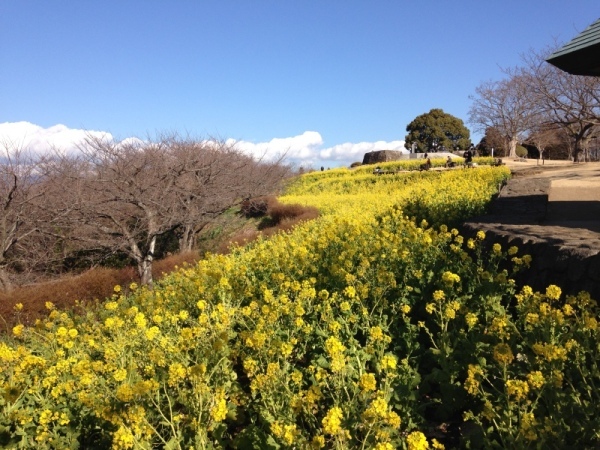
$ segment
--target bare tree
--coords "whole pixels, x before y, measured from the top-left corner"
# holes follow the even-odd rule
[[[539,152],[539,159],[545,159],[544,153],[548,147],[559,144],[560,142],[559,131],[556,126],[548,125],[546,121],[539,124],[534,126],[533,126],[529,135],[526,139],[526,142],[535,146]]]
[[[134,140],[121,143],[89,135],[79,149],[81,153],[76,157],[64,157],[61,163],[62,173],[55,180],[55,189],[64,189],[62,210],[69,210],[67,226],[73,238],[87,243],[88,248],[97,247],[123,251],[136,262],[141,284],[152,285],[152,266],[157,240],[160,236],[174,229],[178,224],[179,206],[175,200],[175,174],[178,168],[173,165],[164,142],[150,143]]]
[[[210,222],[244,198],[260,191],[255,185],[272,188],[275,184],[269,184],[255,172],[256,161],[223,142],[214,140],[198,141],[171,136],[164,136],[155,141],[130,140],[124,143],[117,143],[90,135],[80,147],[80,155],[76,158],[62,158],[62,174],[55,179],[55,189],[62,189],[69,193],[60,209],[70,210],[67,227],[75,238],[90,245],[124,252],[135,261],[141,284],[152,285],[152,264],[157,252],[158,238],[174,233],[178,233],[181,250],[192,249],[197,233]]]
[[[573,159],[576,162],[589,159],[588,148],[595,129],[600,123],[600,78],[574,75],[565,72],[546,62],[544,57],[552,51],[547,50],[539,53],[533,51],[524,57],[529,80],[528,84],[531,93],[532,102],[543,112],[545,124],[562,127],[574,140]]]
[[[41,158],[18,145],[8,142],[1,142],[0,147],[0,289],[7,290],[12,289],[11,270],[25,271],[39,261],[47,261],[46,257],[51,253],[45,251],[48,247],[38,248],[37,244],[42,227],[50,226],[55,215],[44,209],[46,195],[45,176],[40,164]]]
[[[526,132],[537,122],[538,111],[530,100],[528,84],[529,78],[520,69],[504,70],[508,78],[498,81],[486,81],[476,88],[476,95],[470,97],[473,101],[469,114],[469,122],[482,132],[491,127],[499,131],[503,137],[505,150],[509,157],[516,157],[516,146],[523,139]]]

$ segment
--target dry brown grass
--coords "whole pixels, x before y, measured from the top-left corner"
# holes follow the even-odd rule
[[[32,324],[36,319],[45,317],[48,312],[45,306],[46,302],[51,302],[59,309],[63,310],[77,308],[81,308],[111,296],[115,285],[127,286],[138,279],[136,272],[133,267],[122,269],[95,268],[75,276],[67,276],[53,281],[16,288],[10,292],[0,293],[0,332],[10,330],[19,320],[21,323]],[[153,276],[157,279],[187,264],[193,264],[200,258],[196,252],[192,252],[170,256],[164,259],[155,261],[153,268]],[[24,306],[17,317],[15,313],[15,305],[20,303]]]
[[[227,253],[233,245],[242,246],[247,244],[255,240],[260,236],[267,237],[271,236],[281,231],[288,231],[298,224],[305,221],[314,219],[318,217],[319,213],[318,209],[314,207],[307,207],[296,204],[288,205],[279,203],[275,197],[268,197],[266,200],[268,207],[266,213],[269,217],[264,221],[264,225],[258,228],[244,229],[237,232],[228,242],[223,244],[219,250],[222,253]]]

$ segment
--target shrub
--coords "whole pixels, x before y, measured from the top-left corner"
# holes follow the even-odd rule
[[[273,196],[265,196],[252,199],[247,199],[242,202],[241,207],[241,212],[246,218],[250,218],[261,217],[267,214],[268,209],[270,204],[277,202],[276,198]]]
[[[527,149],[524,147],[520,145],[517,145],[516,149],[516,153],[518,157],[526,157],[528,153]]]

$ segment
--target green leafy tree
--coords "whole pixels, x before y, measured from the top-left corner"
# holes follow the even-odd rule
[[[418,116],[407,126],[406,130],[408,133],[405,138],[405,147],[408,149],[414,148],[415,152],[439,151],[465,150],[471,146],[470,133],[461,119],[446,113],[441,109],[431,109],[429,112]]]

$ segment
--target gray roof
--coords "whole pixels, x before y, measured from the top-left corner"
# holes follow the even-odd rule
[[[566,44],[551,55],[546,61],[567,72],[576,75],[583,75],[600,76],[600,19],[598,19],[582,32]]]

